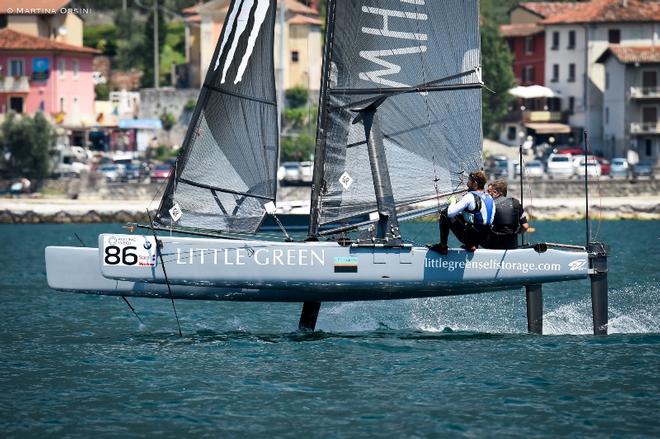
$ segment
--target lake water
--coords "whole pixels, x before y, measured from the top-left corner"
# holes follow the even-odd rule
[[[609,262],[610,336],[592,337],[589,281],[544,286],[544,336],[526,334],[524,291],[518,290],[471,296],[368,303],[322,304],[316,334],[297,334],[299,304],[200,302],[176,302],[184,336],[178,338],[169,300],[131,299],[146,325],[141,325],[120,298],[78,295],[47,290],[43,254],[45,245],[78,245],[74,232],[91,244],[102,231],[122,232],[119,225],[0,225],[0,433],[1,437],[264,437],[455,437],[660,436],[660,222],[594,222],[594,233],[612,246]],[[532,241],[584,243],[583,222],[537,222]],[[405,236],[421,242],[437,240],[437,226],[431,223],[406,224]]]

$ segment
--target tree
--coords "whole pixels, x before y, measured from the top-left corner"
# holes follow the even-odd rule
[[[8,162],[10,171],[15,176],[25,176],[32,179],[41,180],[47,177],[50,167],[50,149],[54,146],[56,138],[55,130],[40,112],[35,114],[34,118],[16,115],[14,112],[10,112],[0,127],[0,143],[3,154],[9,154]]]
[[[290,108],[299,108],[304,106],[307,104],[309,97],[309,93],[307,89],[301,86],[296,86],[285,91],[285,96]]]
[[[144,61],[144,74],[142,78],[142,87],[154,87],[154,57],[154,23],[153,8],[151,8],[144,29],[145,42],[143,55]],[[158,54],[162,53],[167,33],[165,15],[161,7],[159,8],[158,19]],[[152,0],[162,6],[162,0]]]
[[[144,69],[143,55],[145,52],[145,41],[143,33],[143,24],[134,19],[134,15],[133,8],[127,8],[126,12],[121,9],[115,14],[115,21],[117,25],[117,35],[116,48],[117,46],[115,61],[116,66],[119,70],[140,69]]]
[[[483,108],[482,119],[484,136],[492,138],[497,137],[497,123],[509,110],[509,106],[513,101],[513,96],[509,94],[508,90],[515,86],[515,77],[512,70],[512,56],[508,46],[499,33],[497,26],[487,21],[481,28],[481,39],[483,80],[488,89],[484,89],[482,95]]]

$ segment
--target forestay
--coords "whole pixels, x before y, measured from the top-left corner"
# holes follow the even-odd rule
[[[462,171],[468,172],[481,167],[481,94],[479,16],[478,0],[330,0],[317,138],[311,233],[316,234],[319,225],[333,222],[377,210],[364,129],[361,122],[355,123],[356,109],[364,107],[383,94],[391,95],[377,110],[381,122],[387,161],[397,207],[433,198],[439,193],[451,192],[462,182]]]
[[[273,40],[275,12],[274,2],[270,0],[233,0],[228,8],[223,29],[214,53],[176,166],[158,210],[156,221],[159,225],[199,228],[235,232],[255,232],[265,215],[264,205],[275,199],[278,143],[276,97],[273,68]]]

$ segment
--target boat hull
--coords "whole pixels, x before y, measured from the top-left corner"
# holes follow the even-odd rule
[[[145,252],[144,265],[116,263],[115,250],[108,252],[109,242],[121,241],[123,236],[131,236],[131,243],[138,247],[141,242],[149,246],[149,236],[104,234],[99,237],[99,248],[49,247],[45,250],[49,286],[54,289],[99,294],[150,297],[169,297],[167,285],[169,281],[173,297],[178,299],[288,301],[338,301],[394,299],[479,293],[535,284],[588,278],[588,254],[583,251],[548,250],[540,254],[530,248],[511,250],[478,250],[473,253],[451,248],[448,255],[441,255],[424,247],[342,246],[333,242],[304,242],[286,243],[198,238],[160,237],[167,281],[159,258],[155,258],[155,246]]]

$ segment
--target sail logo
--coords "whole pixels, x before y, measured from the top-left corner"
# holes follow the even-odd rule
[[[585,259],[579,259],[573,261],[568,264],[570,272],[571,271],[576,271],[583,270],[587,265],[587,260]]]
[[[221,59],[224,55],[225,60],[222,70],[221,83],[225,84],[229,69],[235,61],[239,43],[243,35],[247,35],[247,48],[243,54],[239,55],[240,59],[236,75],[233,82],[235,84],[239,83],[242,79],[254,49],[256,41],[269,9],[270,5],[270,0],[236,0],[232,5],[223,35],[214,68],[215,72],[220,65]],[[247,28],[249,23],[253,23],[252,28],[248,30]]]
[[[414,29],[419,29],[419,22],[428,21],[428,15],[423,13],[386,9],[369,6],[362,6],[362,12],[371,15],[382,23],[380,27],[370,27],[364,26],[360,29],[363,34],[381,36],[386,38],[407,41],[415,41],[419,44],[403,47],[378,50],[364,50],[359,52],[360,57],[384,68],[383,69],[366,72],[359,72],[359,78],[380,85],[392,87],[407,87],[411,84],[405,84],[388,78],[401,72],[401,66],[385,59],[390,56],[409,55],[425,53],[427,49],[426,45],[419,43],[428,40],[428,34],[420,32],[410,32],[397,29],[397,23],[402,24],[408,21],[408,26]],[[413,4],[417,6],[426,4],[424,0],[400,0],[401,3]]]

